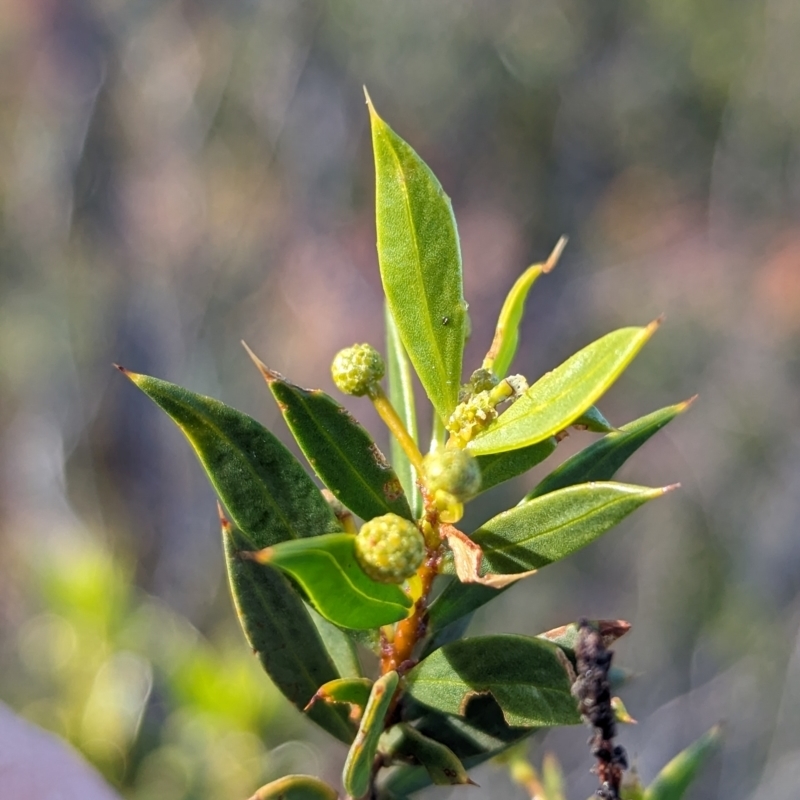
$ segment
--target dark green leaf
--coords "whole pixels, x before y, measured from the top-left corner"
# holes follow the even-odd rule
[[[418,443],[418,431],[413,382],[409,363],[388,305],[384,303],[386,335],[388,396],[413,441]],[[422,514],[422,498],[416,483],[417,479],[416,471],[408,457],[396,438],[392,435],[390,443],[392,462],[411,506],[413,518],[419,518]]]
[[[337,800],[339,794],[334,789],[315,777],[304,775],[289,775],[261,787],[249,800]]]
[[[462,763],[448,747],[435,740],[425,736],[409,725],[403,724],[392,728],[386,743],[388,754],[393,757],[409,758],[426,769],[434,785],[463,785],[472,783]]]
[[[252,539],[256,550],[288,539],[312,536],[337,531],[341,527],[318,489],[294,456],[262,425],[250,417],[213,399],[195,394],[175,384],[122,370],[126,375],[171,417],[189,440],[235,525]]]
[[[556,264],[567,242],[566,238],[562,237],[545,263],[535,264],[530,267],[518,278],[505,300],[499,316],[493,341],[488,354],[483,363],[483,367],[492,370],[501,380],[506,375],[515,355],[519,339],[519,327],[521,322],[528,293],[533,284],[541,274],[549,272]]]
[[[521,636],[497,635],[466,639],[446,645],[423,660],[406,675],[407,692],[420,703],[448,714],[464,716],[470,701],[475,697],[490,694],[498,704],[508,725],[543,727],[574,724],[580,721],[575,701],[570,692],[571,686],[563,656],[555,646],[541,640]]]
[[[617,430],[608,422],[596,406],[592,406],[575,420],[572,424],[573,426],[585,429],[591,432],[600,433],[609,433]]]
[[[401,620],[408,616],[412,601],[398,585],[379,583],[370,579],[358,564],[355,553],[355,534],[335,533],[306,539],[288,541],[247,555],[251,559],[261,564],[276,567],[290,575],[302,589],[308,600],[324,618],[341,627],[356,629],[370,629]]]
[[[356,649],[358,638],[353,636],[354,631],[341,629],[325,619],[318,613],[311,608],[308,608],[309,613],[318,631],[324,645],[335,665],[338,673],[345,679],[362,677],[362,672]]]
[[[461,253],[451,204],[435,176],[410,146],[398,136],[377,114],[368,99],[371,123],[376,175],[376,220],[379,264],[386,298],[402,342],[427,394],[439,416],[446,420],[456,406],[461,377],[465,329],[466,305],[463,298]]]
[[[390,671],[379,678],[374,684],[360,723],[358,732],[349,750],[343,771],[343,784],[346,792],[354,798],[361,798],[368,790],[371,777],[373,761],[376,753],[379,739],[384,730],[386,719],[399,679],[397,672]]]
[[[703,766],[718,749],[722,739],[722,726],[716,725],[696,741],[669,762],[645,791],[643,800],[681,800]]]
[[[505,481],[523,474],[544,460],[555,451],[558,442],[554,436],[536,444],[510,451],[476,457],[482,474],[481,491],[485,491]]]
[[[569,487],[504,512],[483,525],[472,537],[484,549],[484,563],[491,572],[517,573],[532,569],[539,569],[578,550],[600,536],[645,502],[663,494],[666,489],[656,489],[606,482]],[[429,630],[434,636],[461,617],[474,611],[505,590],[451,581],[433,603],[429,611]]]
[[[654,434],[690,406],[694,398],[687,401],[661,409],[621,427],[618,431],[609,434],[568,459],[539,483],[524,499],[523,503],[540,496],[571,485],[593,481],[604,481],[611,480],[616,472],[627,459]]]
[[[575,552],[593,541],[646,502],[661,496],[671,488],[651,488],[611,482],[597,482],[570,487],[554,492],[502,513],[483,525],[473,534],[472,539],[484,549],[484,566],[488,571],[504,574],[515,573],[542,568]]]
[[[651,336],[659,324],[657,320],[644,328],[626,328],[615,331],[588,345],[530,387],[525,394],[467,445],[474,455],[486,455],[535,444],[565,429],[590,407],[615,381]]]
[[[223,542],[228,575],[236,609],[247,639],[265,670],[285,696],[301,709],[305,707],[320,685],[340,677],[302,601],[279,571],[241,559],[239,553],[254,546],[252,539],[237,531],[226,520],[222,519]],[[354,730],[344,711],[320,704],[309,711],[308,716],[346,744],[352,741]]]
[[[291,383],[277,373],[266,367],[248,348],[249,353],[261,372],[274,396],[287,424],[313,469],[328,488],[346,507],[365,520],[391,512],[409,519],[411,515],[407,500],[397,476],[369,434],[350,414],[343,406],[321,390],[306,390]]]

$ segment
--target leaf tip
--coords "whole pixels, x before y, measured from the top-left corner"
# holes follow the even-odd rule
[[[646,326],[646,330],[649,336],[653,334],[661,325],[666,319],[666,315],[662,313],[661,315],[660,315]]]
[[[681,403],[677,404],[678,413],[682,413],[692,406],[699,396],[700,395],[696,394]]]
[[[568,242],[568,237],[564,236],[561,236],[547,259],[542,266],[542,272],[547,275],[557,264]]]
[[[136,379],[140,377],[137,373],[134,373],[117,363],[112,363],[112,366],[136,384]]]
[[[365,97],[366,104],[369,111],[370,117],[376,119],[380,119],[376,112],[370,96],[365,84],[362,87]]]
[[[253,351],[244,340],[240,340],[242,345],[253,362],[264,378],[269,384],[280,377],[278,373],[270,369],[257,357]]]
[[[661,495],[669,493],[682,487],[681,486],[680,482],[665,486],[660,488]]]

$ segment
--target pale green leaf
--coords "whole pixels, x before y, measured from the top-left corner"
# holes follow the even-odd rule
[[[507,410],[467,445],[473,455],[485,455],[532,445],[558,433],[566,428],[591,407],[615,381],[659,326],[657,321],[644,328],[625,328],[612,332],[587,346],[535,383]]]
[[[394,132],[377,114],[368,99],[376,173],[376,217],[378,256],[385,295],[403,345],[437,414],[446,420],[456,406],[461,377],[465,329],[466,306],[463,296],[461,253],[451,203],[434,175],[413,149]]]

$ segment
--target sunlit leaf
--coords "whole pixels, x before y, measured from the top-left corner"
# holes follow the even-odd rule
[[[288,775],[261,787],[249,800],[337,800],[338,796],[336,790],[315,777],[304,775]]]
[[[626,328],[615,331],[588,345],[531,386],[526,393],[469,443],[468,447],[474,455],[484,455],[528,446],[544,440],[566,428],[591,407],[615,381],[652,335],[660,322],[656,321],[643,328]]]
[[[554,492],[504,512],[483,525],[471,538],[483,548],[485,568],[491,572],[510,573],[539,569],[574,552],[593,541],[644,503],[665,493],[666,488],[649,488],[609,482],[580,485]],[[429,611],[430,629],[434,635],[460,617],[473,611],[493,599],[502,590],[452,581],[432,603]],[[453,569],[446,564],[444,569]]]
[[[723,731],[721,725],[716,725],[668,763],[644,792],[644,800],[681,800],[703,766],[718,749],[720,745]]]
[[[361,798],[369,787],[374,759],[377,749],[379,739],[384,730],[385,723],[399,679],[397,672],[391,671],[377,679],[373,686],[362,717],[357,734],[351,746],[344,766],[342,778],[345,791],[354,798]]]
[[[541,274],[549,272],[556,264],[567,242],[566,238],[562,236],[546,262],[532,265],[518,278],[505,300],[499,316],[492,344],[483,363],[483,367],[491,370],[501,379],[505,377],[516,352],[519,339],[519,327],[521,322],[528,293],[533,284]]]
[[[373,682],[366,678],[349,678],[330,681],[319,688],[307,706],[312,707],[317,701],[336,704],[352,704],[363,711],[369,698]]]
[[[221,520],[226,567],[236,610],[247,639],[265,670],[285,696],[301,709],[305,707],[320,685],[340,677],[303,602],[280,572],[240,558],[239,553],[254,547],[253,539],[235,530],[223,516]],[[354,730],[344,710],[321,705],[308,711],[308,717],[346,743],[352,741]]]
[[[385,744],[389,756],[409,759],[423,766],[428,773],[434,785],[457,785],[474,784],[460,760],[456,756],[448,747],[424,735],[409,725],[401,724],[393,728],[386,739]]]
[[[357,562],[355,552],[355,534],[336,533],[306,539],[289,541],[245,555],[260,564],[278,568],[290,575],[302,589],[307,599],[324,618],[344,628],[361,629],[375,628],[406,618],[413,602],[398,585],[379,583],[369,578]]]
[[[346,507],[365,520],[388,513],[393,513],[411,519],[411,512],[399,479],[369,434],[350,414],[343,406],[321,390],[307,390],[292,384],[279,374],[266,367],[248,348],[249,354],[260,370],[275,398],[287,424],[313,469],[328,488]]]
[[[524,499],[521,503],[568,486],[593,481],[610,481],[616,472],[629,457],[653,435],[690,406],[693,399],[664,408],[624,425],[617,431],[609,434],[568,459],[539,483]]]
[[[418,443],[418,431],[413,383],[410,366],[393,318],[387,304],[384,304],[386,335],[386,352],[388,391],[388,396],[413,441]],[[411,506],[413,517],[418,519],[422,513],[422,497],[416,484],[417,478],[416,471],[407,455],[393,435],[390,442],[392,463]]]
[[[555,437],[550,437],[544,441],[519,449],[476,457],[482,474],[481,491],[485,491],[490,488],[512,478],[519,476],[543,461],[556,450],[557,444]]]
[[[470,638],[448,644],[433,653],[406,674],[407,693],[422,704],[449,714],[464,716],[471,699],[489,694],[496,700],[508,725],[541,727],[574,724],[580,721],[575,700],[570,693],[571,686],[563,655],[555,646],[538,639],[508,635],[496,635]]]
[[[368,99],[376,173],[376,222],[379,265],[387,301],[401,340],[428,396],[439,416],[446,420],[456,406],[461,377],[465,329],[466,306],[463,298],[461,253],[451,204],[435,176],[410,146],[398,136],[377,114]]]

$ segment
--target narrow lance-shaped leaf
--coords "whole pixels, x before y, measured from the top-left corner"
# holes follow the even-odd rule
[[[623,426],[617,431],[609,434],[568,459],[539,483],[523,500],[521,504],[538,497],[568,486],[593,481],[610,481],[616,472],[628,458],[652,436],[691,405],[694,397],[687,401],[663,408]]]
[[[365,520],[388,513],[393,513],[411,519],[411,513],[405,494],[397,476],[369,434],[350,414],[343,406],[321,390],[307,390],[293,384],[278,373],[268,368],[247,348],[248,352],[265,379],[287,424],[313,469],[328,488],[346,507]]]
[[[340,677],[302,601],[280,572],[242,559],[239,553],[253,546],[250,538],[235,529],[221,516],[223,543],[227,571],[236,610],[247,639],[265,670],[285,696],[303,710],[319,686]],[[307,716],[345,743],[352,741],[354,730],[344,710],[321,705],[310,710]]]
[[[214,399],[199,395],[166,381],[120,370],[170,416],[190,442],[216,491],[239,529],[253,539],[256,550],[288,539],[312,536],[339,530],[339,524],[317,487],[296,459],[270,432],[254,419]]]
[[[311,536],[336,530],[339,524],[316,486],[290,452],[258,422],[228,406],[165,381],[120,370],[171,417],[189,441],[240,531],[236,531],[223,517],[223,538],[227,569],[234,602],[247,639],[275,684],[298,708],[303,708],[319,685],[340,676],[301,600],[281,574],[240,560],[239,550],[256,550],[294,537]],[[344,714],[329,708],[310,715],[316,722],[343,741],[350,741],[353,732]]]
[[[241,554],[251,560],[280,569],[290,575],[302,589],[308,600],[323,617],[344,628],[361,629],[375,628],[406,618],[413,602],[398,585],[379,583],[370,579],[358,564],[355,553],[355,535],[336,533],[301,540],[288,541],[256,552]]]
[[[403,345],[437,414],[446,420],[456,406],[461,377],[465,329],[466,306],[463,296],[461,255],[455,220],[450,202],[437,179],[415,151],[380,118],[368,98],[376,174],[376,222],[379,265],[386,298]]]
[[[418,442],[418,430],[413,382],[409,363],[388,304],[384,304],[386,336],[388,396],[414,443]],[[419,518],[422,513],[422,497],[416,484],[417,478],[416,471],[407,455],[393,435],[390,442],[392,463],[411,506],[413,518]]]
[[[484,549],[484,565],[492,572],[513,573],[542,568],[575,552],[595,540],[647,501],[660,497],[674,487],[650,488],[611,482],[599,482],[570,487],[502,513],[480,527],[471,538]]]
[[[644,792],[644,800],[681,800],[693,782],[702,767],[717,750],[721,742],[723,730],[721,725],[716,725],[669,762]]]
[[[574,552],[593,541],[647,501],[663,495],[667,489],[641,487],[608,482],[568,487],[502,513],[483,525],[471,538],[483,547],[485,567],[493,572],[521,572],[541,568]],[[429,613],[431,631],[436,632],[496,597],[499,590],[452,581],[431,605]]]
[[[580,719],[575,701],[571,694],[571,685],[564,657],[555,646],[541,640],[521,636],[497,635],[470,638],[448,644],[433,653],[406,674],[407,692],[420,703],[448,714],[464,716],[470,701],[483,695],[491,695],[499,706],[508,725],[545,727],[578,723]]]
[[[377,749],[379,739],[384,729],[386,719],[399,679],[397,672],[390,671],[375,681],[355,738],[348,753],[343,772],[343,785],[348,794],[354,798],[361,798],[369,787],[373,762]]]
[[[249,800],[337,800],[338,795],[337,791],[317,778],[306,775],[289,775],[274,781],[262,787],[252,796]]]
[[[614,382],[652,335],[660,322],[656,321],[643,328],[626,328],[615,331],[588,345],[534,384],[496,420],[469,442],[468,447],[474,455],[482,455],[510,450],[534,444],[556,434],[567,427],[595,403]]]
[[[344,679],[359,678],[363,675],[356,648],[356,641],[358,634],[354,635],[352,630],[346,631],[334,625],[311,608],[306,607],[319,634],[323,644],[334,664],[338,673]]]
[[[409,725],[402,724],[392,728],[387,737],[385,744],[390,756],[403,758],[422,765],[428,773],[434,785],[475,785],[458,757],[445,745],[424,735]]]
[[[482,366],[493,371],[501,379],[505,377],[512,362],[518,346],[520,326],[528,293],[533,284],[541,274],[550,272],[557,262],[567,243],[566,237],[562,237],[545,263],[533,264],[518,278],[505,300],[499,316],[493,341]]]

